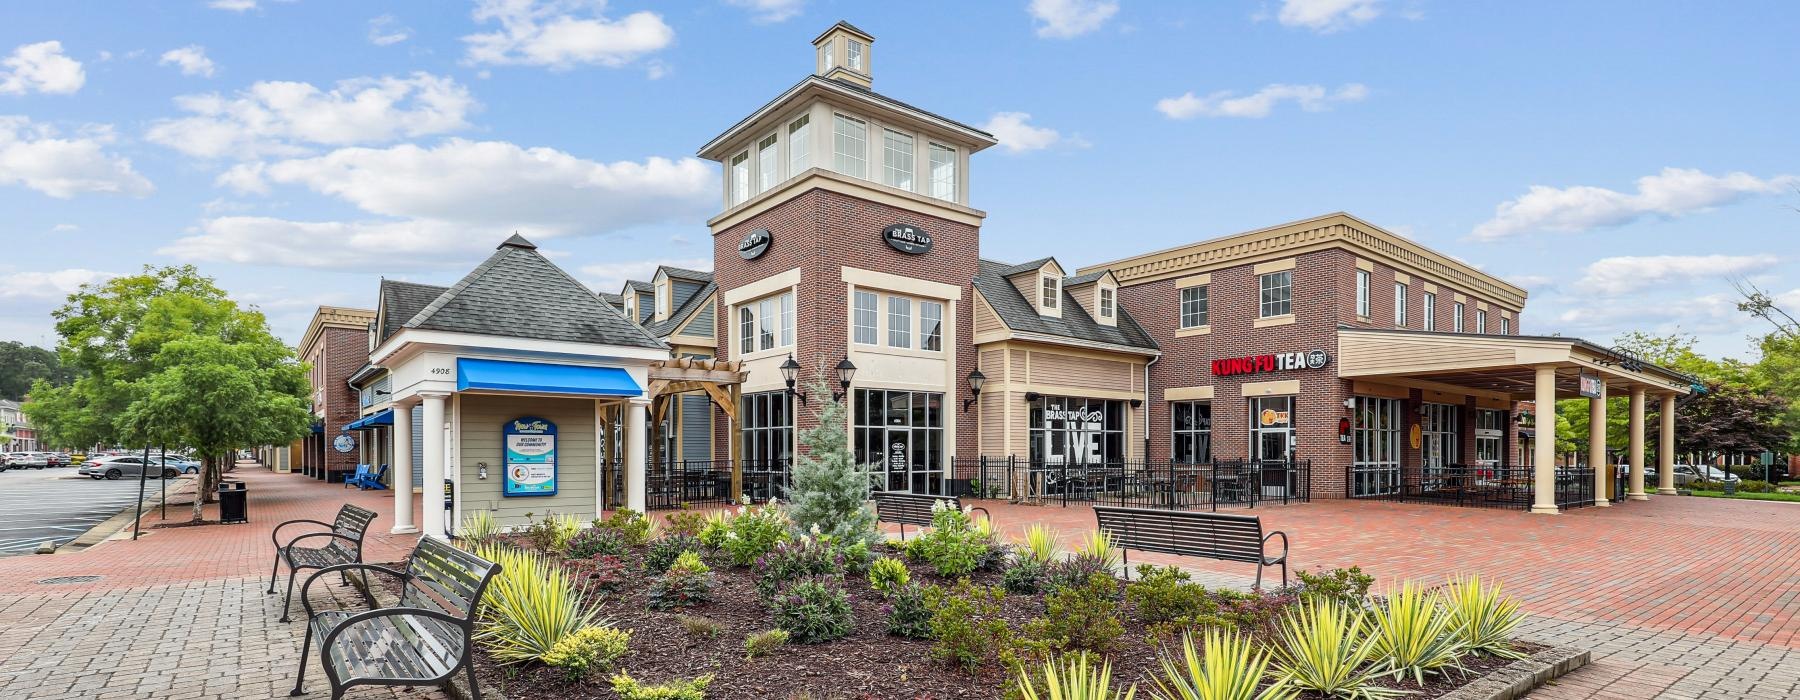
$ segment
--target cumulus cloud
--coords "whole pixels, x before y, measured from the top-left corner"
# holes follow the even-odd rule
[[[1533,184],[1526,194],[1498,205],[1493,218],[1477,226],[1470,235],[1473,239],[1493,241],[1535,230],[1574,232],[1624,225],[1649,216],[1675,217],[1732,203],[1751,196],[1775,193],[1800,183],[1800,176],[1782,175],[1764,179],[1739,171],[1716,177],[1698,170],[1671,168],[1638,179],[1636,193],[1625,193],[1594,186],[1554,187]]]
[[[63,55],[61,42],[53,40],[17,46],[10,55],[0,60],[0,94],[23,94],[33,92],[52,94],[74,94],[85,84],[85,75],[81,62]]]
[[[0,274],[0,299],[15,300],[27,299],[46,300],[59,300],[76,291],[84,284],[103,281],[115,277],[117,273],[111,273],[79,268],[51,271],[23,271]]]
[[[1593,303],[1591,299],[1574,304],[1554,316],[1554,329],[1565,334],[1592,339],[1609,338],[1630,331],[1661,333],[1679,332],[1705,334],[1739,333],[1753,321],[1736,308],[1739,298],[1726,292],[1698,296],[1670,298],[1651,304],[1616,303],[1606,304]]]
[[[1086,147],[1086,142],[1078,137],[1066,137],[1054,129],[1029,125],[1032,115],[1022,112],[1001,112],[993,115],[981,129],[995,136],[1001,146],[1012,154],[1040,150],[1060,145]]]
[[[211,0],[207,5],[214,9],[241,13],[257,8],[258,4],[257,0]]]
[[[627,280],[650,281],[658,266],[664,265],[695,270],[710,270],[713,263],[712,258],[691,258],[687,259],[661,259],[597,263],[580,266],[578,276],[592,289],[598,292],[617,293]]]
[[[204,47],[197,45],[189,45],[184,47],[173,49],[162,54],[159,61],[159,65],[174,65],[178,67],[183,75],[194,76],[212,77],[215,73],[215,63],[205,55]]]
[[[1283,102],[1293,102],[1305,111],[1316,112],[1330,110],[1335,104],[1362,101],[1368,96],[1368,87],[1359,83],[1347,83],[1333,92],[1320,85],[1270,84],[1252,95],[1238,96],[1232,91],[1217,91],[1204,96],[1198,96],[1190,91],[1181,96],[1159,100],[1155,108],[1169,118],[1183,120],[1201,116],[1212,117],[1264,118]]]
[[[726,0],[729,4],[746,9],[752,12],[752,20],[758,23],[776,23],[784,21],[801,13],[804,7],[804,0]]]
[[[175,105],[192,116],[156,121],[146,133],[149,140],[200,158],[240,158],[305,155],[313,145],[330,146],[382,143],[404,138],[446,133],[468,127],[465,116],[478,107],[468,90],[451,78],[418,72],[406,77],[359,78],[342,81],[328,91],[304,82],[273,81],[259,82],[230,98],[214,93],[177,97]]]
[[[1062,39],[1072,38],[1097,30],[1118,11],[1118,2],[1111,0],[1031,0],[1027,10],[1036,23],[1036,32],[1039,37]]]
[[[19,185],[58,198],[66,199],[82,193],[106,193],[144,196],[155,190],[150,181],[134,170],[129,159],[105,150],[116,138],[108,126],[89,126],[72,135],[65,136],[52,126],[32,123],[29,118],[21,116],[0,116],[0,186]]]
[[[410,38],[412,30],[408,27],[401,26],[396,18],[390,14],[385,14],[368,20],[368,41],[378,46],[388,46],[403,42]]]
[[[605,3],[576,0],[478,0],[472,17],[479,23],[497,22],[500,26],[498,31],[463,36],[467,49],[464,60],[469,64],[530,65],[566,70],[580,65],[623,66],[646,54],[665,48],[674,40],[674,31],[655,12],[639,11],[614,20],[601,15]]]
[[[205,220],[199,228],[161,251],[182,259],[315,267],[350,266],[366,269],[394,266],[397,261],[426,266],[445,261],[466,261],[467,254],[493,245],[496,236],[516,230],[534,240],[613,233],[641,225],[686,220],[706,213],[718,184],[712,168],[697,159],[597,162],[549,148],[525,148],[509,143],[452,139],[431,147],[407,144],[383,148],[345,148],[317,157],[241,165],[221,176],[221,184],[246,192],[268,192],[275,186],[297,186],[349,203],[369,215],[359,221],[296,221],[254,216],[222,216]]]
[[[1776,256],[1765,254],[1752,255],[1700,255],[1626,256],[1603,258],[1587,266],[1584,275],[1574,284],[1577,290],[1607,295],[1620,295],[1643,290],[1665,288],[1704,278],[1725,278],[1768,270],[1780,261]]]
[[[1320,33],[1332,33],[1364,24],[1378,17],[1383,11],[1382,0],[1284,0],[1275,18],[1284,26],[1304,28]]]

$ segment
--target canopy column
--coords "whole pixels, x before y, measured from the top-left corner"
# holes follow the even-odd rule
[[[1640,386],[1630,389],[1629,418],[1629,463],[1630,467],[1628,500],[1648,500],[1648,495],[1644,492],[1645,470],[1645,389]]]
[[[626,507],[641,513],[647,510],[646,468],[647,450],[646,414],[650,402],[646,399],[632,399],[623,410],[625,423],[625,471]]]
[[[1530,512],[1540,514],[1555,514],[1559,512],[1556,502],[1555,479],[1556,371],[1555,365],[1542,365],[1535,368],[1534,382],[1537,435],[1533,443],[1534,451],[1534,500]]]
[[[1676,495],[1674,476],[1675,431],[1674,417],[1676,396],[1672,392],[1661,395],[1659,415],[1660,429],[1658,449],[1658,495]]]
[[[1589,453],[1588,462],[1593,471],[1594,481],[1594,505],[1598,507],[1610,507],[1607,486],[1607,477],[1611,470],[1606,463],[1607,459],[1606,441],[1607,437],[1607,386],[1603,379],[1600,388],[1600,396],[1589,399],[1590,419]]]
[[[410,406],[395,404],[393,411],[393,464],[391,468],[391,489],[393,493],[394,524],[390,533],[397,534],[417,533],[418,529],[413,521],[412,458],[412,426]]]

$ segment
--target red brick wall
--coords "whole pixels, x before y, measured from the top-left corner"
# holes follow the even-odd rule
[[[359,419],[358,395],[346,384],[349,377],[368,360],[368,335],[366,330],[342,328],[323,328],[320,342],[324,348],[324,461],[328,481],[341,481],[345,472],[355,472],[358,452],[340,453],[330,444],[342,431],[342,426]],[[360,441],[367,433],[354,433],[353,437]]]

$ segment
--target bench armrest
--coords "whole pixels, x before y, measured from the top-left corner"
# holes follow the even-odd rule
[[[370,570],[396,577],[403,582],[410,580],[410,574],[379,565],[362,563],[349,563],[324,567],[308,577],[302,585],[300,596],[309,621],[315,616],[315,612],[310,604],[308,593],[311,585],[319,578],[329,573],[352,570]]]
[[[1267,563],[1277,563],[1283,561],[1287,558],[1289,549],[1289,544],[1287,535],[1281,531],[1273,531],[1263,538],[1262,542],[1266,546],[1269,540],[1279,535],[1281,538],[1281,555],[1271,560],[1267,560]]]
[[[320,642],[319,649],[324,668],[327,673],[335,676],[337,665],[333,661],[334,644],[338,637],[356,625],[380,618],[411,616],[439,619],[452,624],[464,630],[465,634],[471,629],[470,621],[452,616],[439,611],[413,607],[395,607],[378,609],[352,615],[332,627]],[[464,644],[462,654],[466,660],[472,652],[471,645]],[[342,679],[334,679],[341,683]]]
[[[295,546],[298,543],[304,540],[319,538],[343,539],[352,545],[360,555],[362,541],[336,532],[319,532],[317,533],[306,533],[293,538],[283,548],[284,551]]]
[[[279,534],[280,530],[287,526],[297,524],[310,524],[322,526],[328,528],[336,528],[332,524],[310,519],[297,519],[283,522],[277,525],[275,529],[271,532],[271,539],[275,546],[279,549],[284,547],[280,539]]]

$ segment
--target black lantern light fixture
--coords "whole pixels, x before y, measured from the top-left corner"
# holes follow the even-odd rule
[[[846,356],[837,364],[836,369],[841,391],[833,393],[833,400],[841,401],[848,395],[848,391],[857,370],[856,366]]]
[[[788,394],[799,399],[803,405],[807,404],[807,397],[796,390],[797,375],[801,367],[791,354],[786,360],[779,366]]]
[[[972,398],[964,400],[962,407],[963,412],[967,412],[971,404],[977,401],[985,384],[986,377],[978,368],[971,371],[967,378],[968,385]]]

